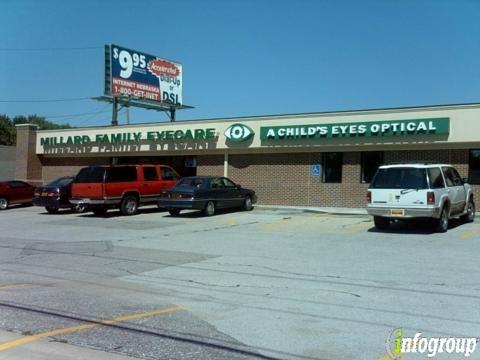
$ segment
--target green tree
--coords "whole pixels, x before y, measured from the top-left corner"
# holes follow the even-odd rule
[[[35,115],[23,116],[15,116],[12,121],[7,115],[0,114],[0,145],[16,145],[16,130],[15,125],[29,123],[38,125],[40,130],[62,129],[67,128],[71,128],[70,124],[58,124],[51,122],[47,120],[43,117]]]

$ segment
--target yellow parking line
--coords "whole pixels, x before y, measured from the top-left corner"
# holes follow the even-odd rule
[[[387,354],[384,355],[377,359],[378,360],[393,360],[391,356]],[[403,357],[404,354],[400,353],[401,354],[396,355],[396,358],[394,359],[399,359]]]
[[[463,240],[471,237],[477,235],[475,234],[480,234],[480,227],[477,227],[473,229],[465,232],[461,235],[460,239]]]
[[[28,287],[32,286],[32,284],[3,284],[5,285],[0,285],[0,290],[13,288],[17,288]]]
[[[170,307],[157,309],[150,311],[134,313],[121,316],[106,320],[91,323],[87,323],[64,328],[56,329],[36,334],[13,340],[0,344],[0,351],[4,351],[16,347],[34,342],[46,338],[54,336],[64,335],[76,332],[114,324],[121,322],[159,315],[179,311],[185,309],[181,306],[176,305]]]

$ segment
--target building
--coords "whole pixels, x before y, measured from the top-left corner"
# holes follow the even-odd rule
[[[420,107],[252,117],[128,125],[38,131],[34,125],[17,125],[17,178],[33,182],[47,182],[59,176],[73,175],[83,166],[114,163],[163,163],[173,165],[181,175],[215,175],[228,176],[236,182],[257,192],[260,204],[316,206],[364,207],[366,190],[378,165],[383,163],[420,161],[451,163],[474,185],[476,197],[480,198],[480,103]]]

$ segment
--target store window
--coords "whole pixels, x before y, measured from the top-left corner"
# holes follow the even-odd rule
[[[334,152],[332,153],[323,153],[323,182],[328,183],[342,183],[342,173],[343,157],[343,153]]]
[[[379,151],[374,151],[370,152],[361,152],[361,183],[371,183],[372,180],[379,166],[383,164],[384,160],[384,153]]]
[[[469,153],[469,183],[474,184],[480,184],[480,149],[472,149]]]

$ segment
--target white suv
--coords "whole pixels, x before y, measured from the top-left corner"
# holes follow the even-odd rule
[[[367,212],[374,217],[375,226],[380,229],[386,229],[392,220],[397,219],[428,218],[432,219],[436,231],[447,232],[449,219],[453,217],[458,217],[467,222],[473,222],[475,215],[475,206],[472,189],[465,179],[461,178],[455,168],[446,164],[400,164],[398,165],[388,165],[380,166],[376,173],[368,190],[367,197]]]

